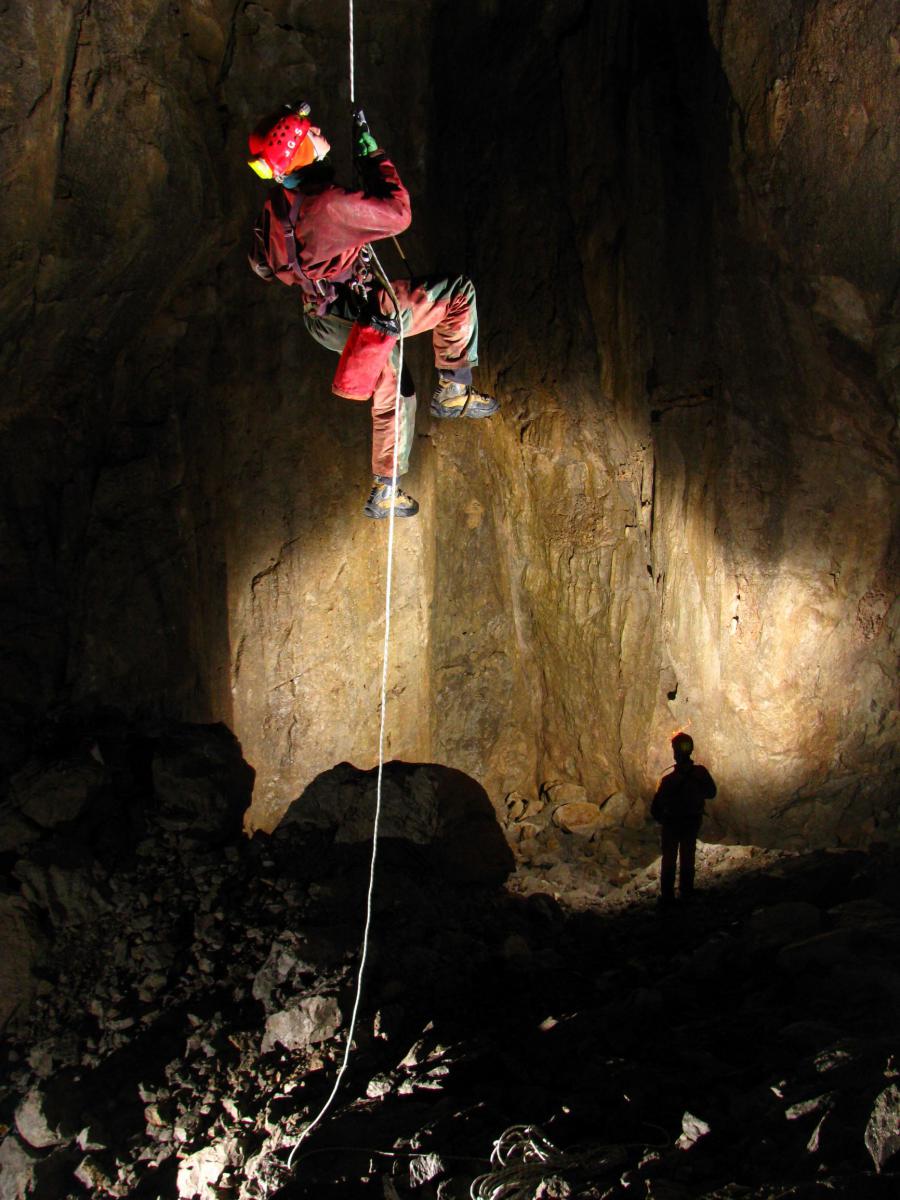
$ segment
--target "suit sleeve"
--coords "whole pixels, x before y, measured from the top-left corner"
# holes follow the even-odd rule
[[[347,244],[355,244],[399,234],[409,227],[411,219],[411,208],[409,195],[391,161],[385,155],[377,153],[364,162],[364,190],[348,192],[337,189],[328,196],[328,217],[334,234],[344,233]]]

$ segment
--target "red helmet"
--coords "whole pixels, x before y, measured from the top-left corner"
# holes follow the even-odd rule
[[[277,114],[264,119],[249,136],[249,148],[253,158],[248,164],[261,178],[268,179],[274,178],[280,182],[287,175],[313,162],[316,156],[315,151],[307,136],[312,124],[309,119],[310,105],[306,103],[288,107]]]

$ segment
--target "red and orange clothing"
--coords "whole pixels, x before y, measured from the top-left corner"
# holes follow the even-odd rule
[[[366,243],[401,233],[409,226],[411,215],[409,196],[392,162],[380,151],[361,160],[365,189],[353,192],[321,179],[300,180],[297,190],[286,192],[292,200],[301,195],[299,212],[294,225],[299,264],[305,276],[302,286],[305,294],[304,316],[308,332],[325,347],[340,354],[354,322],[354,305],[348,286],[355,278],[359,257]],[[435,364],[443,376],[470,383],[472,367],[477,363],[478,328],[475,292],[471,281],[462,276],[392,281],[392,285],[400,305],[404,337],[432,330]],[[373,424],[372,469],[375,476],[390,477],[393,469],[398,353],[396,349],[374,387],[372,415]],[[398,475],[407,472],[417,403],[412,386],[401,387],[399,423]],[[389,294],[375,283],[379,307],[386,316],[396,316]]]
[[[393,164],[382,152],[360,160],[364,175],[364,191],[349,191],[333,183],[320,181],[300,182],[296,191],[287,191],[292,200],[299,191],[302,195],[301,207],[295,224],[299,262],[304,272],[313,280],[336,283],[351,281],[359,254],[367,242],[399,234],[409,227],[411,219],[410,197]]]

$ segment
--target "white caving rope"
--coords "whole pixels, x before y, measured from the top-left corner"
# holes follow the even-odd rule
[[[381,707],[378,746],[378,766],[369,881],[367,895],[365,925],[354,1002],[348,1030],[343,1060],[330,1093],[317,1115],[302,1131],[287,1160],[287,1168],[291,1169],[296,1152],[312,1131],[326,1115],[338,1091],[349,1062],[362,993],[362,984],[368,953],[371,924],[380,819],[381,818],[388,675],[395,519],[395,506],[392,502],[389,514],[385,601],[385,626],[383,648],[381,687]],[[398,299],[374,250],[369,246],[373,262],[395,309],[400,330],[398,344],[397,381],[395,398],[394,441],[392,471],[392,491],[396,489],[398,478],[398,461],[400,434],[400,415],[404,346],[402,315]],[[352,4],[351,0],[351,31],[352,27]]]
[[[355,58],[354,35],[354,4],[353,0],[349,0],[349,78],[350,100],[351,108],[355,107]]]
[[[382,661],[380,722],[378,744],[378,767],[369,880],[366,907],[366,916],[354,1002],[348,1029],[343,1059],[331,1091],[318,1113],[302,1131],[287,1160],[287,1168],[291,1169],[296,1152],[329,1110],[336,1096],[348,1066],[361,1001],[363,978],[368,955],[382,799],[389,655],[395,521],[395,506],[392,502],[389,514],[385,596],[385,624]],[[392,493],[397,487],[400,432],[400,415],[404,346],[402,315],[397,296],[373,248],[369,245],[372,261],[394,307],[400,329],[399,333],[394,425],[394,440],[392,470]],[[354,2],[349,0],[349,71],[351,108],[355,106],[354,22]]]

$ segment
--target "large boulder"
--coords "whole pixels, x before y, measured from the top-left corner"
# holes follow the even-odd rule
[[[67,1193],[68,1178],[73,1165],[71,1152],[60,1148],[47,1156],[34,1154],[14,1133],[9,1133],[0,1144],[0,1200],[56,1200]]]
[[[193,1200],[196,1196],[202,1200],[213,1200],[221,1194],[217,1186],[225,1170],[236,1160],[238,1151],[236,1139],[227,1139],[205,1147],[183,1159],[179,1165],[177,1176],[177,1188],[179,1200]]]
[[[0,854],[19,852],[26,845],[39,839],[41,835],[41,830],[20,813],[8,800],[0,808]]]
[[[271,1014],[267,1019],[261,1047],[262,1053],[267,1053],[279,1044],[289,1051],[305,1049],[312,1045],[332,1038],[340,1030],[343,1018],[338,1002],[333,996],[313,995],[302,999],[291,1007]]]
[[[382,780],[379,837],[406,841],[431,848],[434,865],[449,878],[459,882],[494,884],[502,882],[513,868],[514,861],[485,790],[463,772],[436,764],[409,764],[393,762],[385,766]],[[333,829],[336,842],[355,843],[367,841],[373,834],[377,791],[377,770],[363,772],[345,762],[318,776],[287,811],[275,834],[288,837],[292,829]]]
[[[250,805],[255,771],[243,759],[239,742],[223,724],[210,725],[179,725],[170,727],[157,742],[152,762],[152,775],[157,819],[164,828],[218,844],[237,839],[241,832],[244,814]]]
[[[54,926],[60,929],[89,922],[109,907],[104,893],[106,876],[99,864],[84,850],[55,857],[53,847],[39,847],[46,853],[36,853],[33,858],[22,859],[16,864],[13,874],[20,881],[22,896],[50,919]]]
[[[882,1170],[891,1158],[900,1151],[900,1086],[894,1083],[883,1090],[876,1099],[865,1132],[865,1143],[878,1172]]]
[[[63,1144],[68,1140],[60,1130],[55,1119],[48,1112],[44,1094],[39,1088],[32,1088],[26,1095],[17,1107],[14,1116],[16,1129],[25,1143],[35,1149],[42,1150]]]
[[[553,824],[569,833],[589,837],[599,828],[601,813],[599,806],[588,801],[570,801],[559,805],[553,811],[552,818]]]
[[[34,1195],[38,1157],[28,1150],[15,1135],[9,1134],[0,1144],[0,1200],[21,1200]]]
[[[285,931],[272,943],[266,961],[253,978],[252,996],[262,1003],[268,1014],[279,1007],[274,998],[282,988],[291,988],[297,990],[300,981],[305,979],[307,983],[314,977],[316,969],[315,957],[308,952],[306,939],[293,931]]]
[[[10,780],[9,798],[11,807],[19,811],[25,819],[44,829],[51,829],[74,820],[80,815],[107,779],[103,765],[88,752],[68,761],[48,765],[37,762],[30,762]]]

